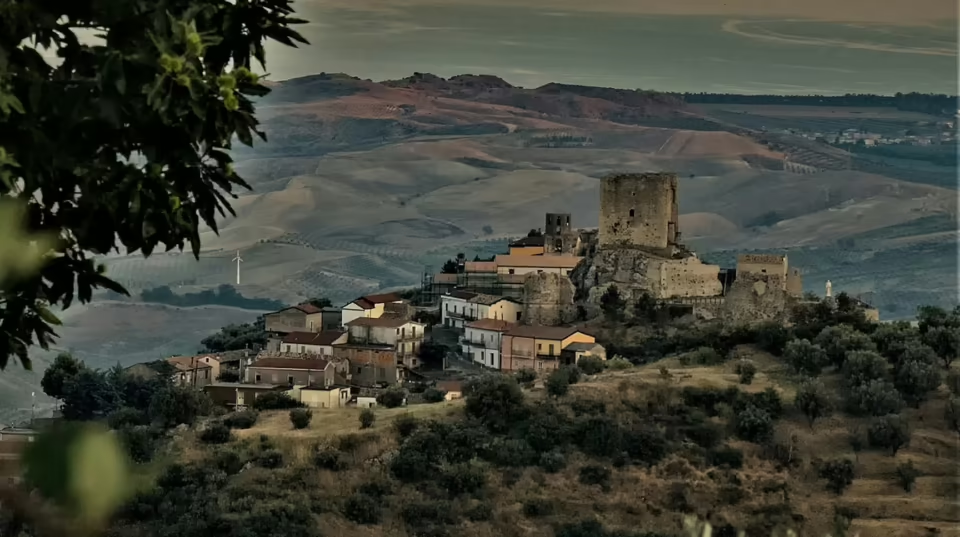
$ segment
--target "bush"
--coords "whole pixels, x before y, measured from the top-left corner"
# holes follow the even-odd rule
[[[214,467],[223,472],[229,476],[239,473],[244,468],[244,463],[239,454],[229,449],[218,452],[214,459]]]
[[[784,357],[787,362],[797,373],[810,376],[817,376],[822,372],[822,368],[829,363],[828,357],[823,348],[805,339],[796,339],[789,342],[784,349]]]
[[[382,499],[390,495],[393,490],[391,482],[385,478],[379,478],[363,484],[358,487],[357,492],[361,494],[364,494],[376,499]]]
[[[885,380],[889,377],[888,368],[888,363],[880,354],[870,351],[852,351],[847,354],[842,367],[842,372],[847,388],[862,385],[875,380]]]
[[[347,464],[338,450],[331,448],[321,448],[316,451],[313,457],[314,464],[317,468],[337,472],[347,468]]]
[[[294,428],[300,430],[308,427],[312,419],[312,411],[308,409],[298,408],[290,411],[289,418]]]
[[[109,416],[107,420],[110,428],[116,430],[128,427],[149,425],[150,421],[149,416],[143,411],[135,408],[125,407],[112,412]]]
[[[386,408],[396,408],[401,406],[404,404],[406,397],[406,393],[402,388],[396,387],[391,387],[380,393],[376,398],[377,404]]]
[[[554,511],[554,503],[549,499],[537,497],[539,498],[530,498],[524,501],[522,505],[523,514],[527,517],[532,518],[552,515]]]
[[[951,369],[946,376],[946,384],[950,392],[954,395],[960,396],[960,370],[956,369]]]
[[[832,401],[828,395],[824,386],[819,380],[808,380],[801,383],[797,390],[794,403],[797,409],[801,411],[806,417],[811,428],[816,420],[822,418],[829,416],[834,410],[834,406]]]
[[[701,347],[696,350],[680,357],[681,363],[685,365],[689,364],[709,366],[723,363],[724,357],[711,347]]]
[[[381,503],[375,499],[365,494],[358,494],[349,496],[344,504],[343,511],[344,517],[357,524],[368,525],[378,524],[382,517]]]
[[[617,371],[629,369],[633,368],[633,363],[621,356],[615,356],[611,359],[607,360],[606,364],[606,368],[612,370]]]
[[[907,461],[907,462],[899,464],[896,470],[898,482],[905,492],[911,492],[916,480],[922,474],[914,466],[912,461]]]
[[[604,362],[599,358],[591,356],[585,356],[578,360],[576,365],[585,375],[595,375],[604,371],[605,367]]]
[[[854,478],[854,463],[848,459],[838,459],[825,462],[819,469],[819,476],[827,481],[827,489],[840,496],[852,483]]]
[[[523,420],[526,416],[526,408],[523,394],[517,382],[506,376],[499,374],[486,374],[469,380],[464,387],[465,404],[464,411],[467,416],[476,418],[490,430],[496,432],[502,432],[508,430]]]
[[[872,447],[891,450],[891,456],[895,456],[898,451],[909,444],[910,438],[910,432],[905,420],[898,415],[888,415],[883,417],[875,419],[871,424],[868,430],[868,439]]]
[[[117,430],[121,443],[132,460],[137,463],[146,463],[151,461],[159,446],[159,437],[156,430],[151,427],[142,425],[135,425]]]
[[[462,463],[447,467],[440,477],[440,483],[447,492],[454,496],[465,494],[472,494],[481,490],[486,484],[486,473],[484,468],[476,464]]]
[[[773,432],[773,420],[768,412],[750,403],[741,411],[737,413],[734,420],[734,424],[737,436],[744,440],[756,443],[760,443],[770,438]]]
[[[200,437],[201,442],[209,444],[223,444],[229,442],[231,439],[231,430],[225,425],[219,422],[215,422],[208,426],[206,429],[201,432]]]
[[[473,522],[481,522],[491,520],[493,517],[493,508],[487,503],[478,503],[467,510],[465,514],[468,519]]]
[[[549,394],[555,397],[561,397],[569,391],[570,379],[569,371],[564,368],[559,368],[561,369],[554,370],[548,377],[546,381],[546,389]]]
[[[723,446],[710,451],[708,455],[708,459],[711,465],[716,466],[725,466],[731,469],[740,469],[743,465],[744,456],[741,450],[727,446]]]
[[[519,369],[514,375],[514,377],[519,384],[524,385],[532,383],[536,381],[537,376],[536,372],[531,369]]]
[[[282,392],[268,392],[258,396],[253,403],[253,408],[260,411],[267,410],[286,410],[303,407],[304,405],[287,394]]]
[[[579,483],[586,485],[599,485],[604,492],[610,490],[610,481],[612,474],[611,470],[605,466],[595,465],[586,465],[581,468],[579,472]]]
[[[251,410],[245,410],[227,414],[222,420],[226,426],[232,429],[249,429],[258,421],[258,412]]]
[[[941,373],[938,364],[911,360],[902,362],[898,365],[894,381],[894,385],[906,403],[910,404],[915,408],[919,408],[920,404],[928,399],[930,394],[936,390],[941,383]]]
[[[863,416],[882,416],[899,412],[903,405],[901,397],[893,384],[888,381],[880,380],[873,380],[861,385],[850,388],[847,393],[847,410],[853,414]]]
[[[417,430],[420,424],[419,420],[410,414],[404,414],[397,417],[393,422],[393,427],[399,440],[401,441],[407,438]]]
[[[188,387],[166,386],[154,393],[150,399],[148,415],[165,427],[174,427],[181,424],[193,425],[198,417],[205,415],[213,405],[207,394]]]
[[[735,372],[738,374],[739,382],[741,384],[748,385],[752,383],[752,381],[756,374],[757,369],[754,363],[749,360],[742,359],[737,363]]]
[[[869,336],[846,325],[825,327],[817,336],[814,342],[822,347],[825,352],[829,361],[838,367],[842,367],[849,352],[858,351],[875,351],[876,347]]]
[[[437,403],[445,401],[446,392],[432,387],[426,389],[423,393],[423,400],[428,403]]]
[[[567,459],[564,453],[558,450],[553,450],[540,454],[539,466],[549,473],[556,473],[561,471],[567,466]]]
[[[283,455],[279,450],[273,449],[269,449],[259,454],[256,460],[257,464],[263,468],[274,469],[279,468],[283,466]]]
[[[374,411],[370,408],[366,408],[361,411],[359,416],[360,428],[365,429],[371,428],[374,424],[375,420],[375,415]]]
[[[960,396],[953,396],[948,399],[944,412],[944,417],[952,429],[960,435]]]
[[[756,343],[759,348],[774,355],[781,355],[785,352],[785,348],[790,340],[791,336],[790,330],[781,323],[774,321],[767,321],[758,325],[755,330]]]

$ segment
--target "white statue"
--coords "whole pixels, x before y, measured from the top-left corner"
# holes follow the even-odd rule
[[[826,280],[826,292],[825,296],[828,297],[832,297],[832,284],[830,280]]]

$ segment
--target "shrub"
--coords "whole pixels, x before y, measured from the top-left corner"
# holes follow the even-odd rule
[[[267,392],[257,397],[252,404],[253,408],[260,411],[267,410],[286,410],[303,407],[304,405],[287,394],[282,392]]]
[[[749,360],[741,359],[736,366],[736,372],[738,376],[740,384],[748,385],[752,383],[752,381],[756,374],[757,369],[754,363]]]
[[[117,430],[121,443],[132,460],[137,463],[146,463],[151,461],[160,444],[158,435],[156,430],[149,426],[139,425],[135,425]]]
[[[370,408],[364,408],[359,415],[360,429],[367,429],[372,427],[375,421],[375,415],[374,411]]]
[[[782,355],[791,337],[790,330],[781,323],[774,321],[767,321],[758,325],[755,330],[756,344],[761,349],[775,355]]]
[[[519,384],[524,385],[532,383],[536,381],[537,376],[536,372],[531,369],[519,369],[514,375],[514,377]]]
[[[623,430],[620,435],[622,448],[631,459],[639,463],[650,465],[656,464],[665,457],[669,449],[667,441],[664,435],[659,429],[649,426],[642,426]]]
[[[279,468],[283,466],[283,455],[278,449],[269,449],[259,454],[256,460],[257,464],[263,468],[274,469]]]
[[[410,414],[403,414],[396,418],[393,423],[393,427],[400,441],[401,441],[410,436],[413,432],[417,430],[420,424],[419,420]]]
[[[468,519],[473,522],[479,522],[491,520],[493,517],[493,509],[489,503],[478,503],[467,510],[465,514]]]
[[[581,468],[579,472],[579,483],[586,485],[599,485],[603,491],[608,491],[610,487],[610,481],[612,474],[611,469],[600,465],[586,465]]]
[[[192,425],[198,417],[205,415],[210,409],[212,405],[208,395],[192,388],[175,386],[165,386],[154,393],[150,399],[148,415],[165,427],[173,427],[181,424]]]
[[[711,422],[707,422],[681,428],[681,431],[685,437],[699,446],[705,449],[711,449],[718,445],[723,439],[724,433],[719,426]]]
[[[862,385],[875,380],[885,380],[889,377],[888,370],[888,363],[882,356],[875,352],[871,351],[852,351],[847,353],[842,366],[842,372],[845,384],[848,388]]]
[[[136,426],[149,425],[150,421],[149,416],[143,411],[135,408],[125,407],[112,412],[108,417],[108,424],[111,429],[118,430],[123,428]]]
[[[823,348],[805,339],[796,339],[791,341],[785,346],[784,353],[784,357],[788,364],[798,373],[810,376],[817,376],[822,372],[822,368],[829,363],[828,357]]]
[[[606,364],[606,368],[612,370],[616,371],[629,369],[633,367],[633,363],[621,356],[615,356],[611,359],[607,360]]]
[[[209,444],[223,444],[229,442],[231,439],[231,430],[227,426],[220,422],[214,422],[201,432],[200,437],[201,442]]]
[[[744,440],[757,443],[767,440],[773,434],[773,421],[768,412],[751,403],[741,411],[737,413],[734,420],[734,424],[737,436]]]
[[[336,472],[346,469],[348,465],[339,451],[328,447],[319,449],[314,454],[313,459],[314,465],[318,468]]]
[[[701,347],[696,350],[688,354],[681,357],[681,363],[710,366],[708,365],[717,365],[723,363],[724,357],[711,347]]]
[[[218,452],[214,459],[214,467],[222,471],[229,476],[239,473],[244,468],[244,463],[239,454],[234,451],[228,449]]]
[[[376,499],[381,499],[390,495],[393,490],[392,483],[387,479],[383,478],[379,478],[372,481],[367,482],[359,486],[357,490],[358,493],[366,495]]]
[[[871,424],[868,430],[868,439],[872,447],[891,450],[891,455],[895,456],[898,451],[909,444],[910,438],[910,432],[906,422],[901,416],[892,414],[874,420]]]
[[[608,416],[602,415],[600,416],[592,416],[579,421],[576,427],[575,436],[578,446],[585,454],[597,457],[611,457],[618,454],[622,451],[623,439],[622,431],[617,423]]]
[[[907,462],[899,464],[896,470],[898,482],[905,492],[911,492],[916,480],[922,474],[914,466],[912,461],[907,461]]]
[[[245,410],[227,414],[222,420],[226,426],[232,429],[248,429],[255,425],[258,418],[258,412],[251,410]]]
[[[561,451],[557,450],[553,450],[540,454],[539,466],[549,473],[556,473],[561,471],[567,466],[567,460],[565,454]]]
[[[464,410],[467,415],[478,419],[492,431],[498,432],[505,431],[522,421],[526,414],[523,394],[518,384],[510,378],[500,374],[487,374],[475,378],[466,383],[464,390],[465,401]]]
[[[601,373],[605,368],[604,362],[599,358],[591,356],[586,356],[578,360],[576,365],[585,375],[593,375]]]
[[[547,516],[553,514],[554,510],[554,506],[553,502],[545,498],[540,497],[536,498],[530,498],[524,501],[522,505],[523,514],[529,518]]]
[[[960,396],[954,396],[949,398],[945,407],[944,416],[952,429],[960,435]]]
[[[734,484],[724,484],[719,487],[718,492],[718,499],[722,504],[729,505],[737,505],[745,498],[746,494],[742,486]]]
[[[386,408],[396,408],[402,406],[406,398],[406,393],[402,388],[396,387],[392,387],[385,390],[378,395],[377,394],[376,400],[377,404]]]
[[[381,505],[379,501],[365,494],[356,493],[348,497],[344,504],[343,511],[344,517],[357,524],[368,525],[378,524],[382,517]]]
[[[290,411],[289,418],[292,424],[295,429],[304,429],[308,427],[312,419],[312,411],[308,409],[298,408]]]
[[[842,367],[848,352],[859,351],[875,351],[876,347],[871,339],[866,335],[846,325],[825,327],[817,336],[814,342],[823,348],[830,362],[838,367]]]
[[[747,406],[751,404],[764,411],[770,416],[771,420],[778,420],[783,414],[783,403],[779,393],[775,388],[767,387],[764,391],[757,393],[738,392],[734,400],[733,405],[735,411],[742,412]]]
[[[797,390],[794,403],[797,409],[801,411],[806,417],[811,428],[816,420],[822,418],[829,416],[834,410],[834,406],[832,401],[828,395],[824,386],[819,380],[808,380],[801,383]]]
[[[951,369],[946,376],[946,384],[950,392],[954,395],[960,396],[960,370],[956,369]]]
[[[435,403],[444,402],[447,393],[443,391],[432,387],[428,388],[424,391],[422,396],[424,401],[428,403]]]
[[[711,465],[716,466],[725,466],[731,469],[740,469],[743,465],[744,456],[741,450],[727,446],[723,446],[710,451],[708,455],[708,459]]]
[[[853,414],[863,416],[881,416],[899,412],[903,404],[901,397],[893,384],[884,380],[873,380],[864,384],[850,388],[847,392],[847,410]]]
[[[463,463],[447,467],[440,477],[440,483],[451,495],[456,496],[463,494],[472,494],[482,489],[486,484],[486,472],[481,466],[474,464]]]
[[[564,368],[560,368],[552,372],[548,377],[546,383],[547,392],[554,397],[561,397],[569,391],[570,379],[569,371]]]
[[[820,468],[818,473],[820,477],[827,480],[827,489],[840,496],[852,483],[854,478],[854,463],[848,459],[836,459],[824,463]]]
[[[414,528],[423,528],[428,527],[433,524],[451,524],[455,522],[453,515],[453,510],[449,503],[444,501],[431,501],[427,502],[410,502],[403,505],[400,511],[400,517],[405,523]]]

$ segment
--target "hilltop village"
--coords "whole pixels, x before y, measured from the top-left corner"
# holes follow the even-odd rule
[[[306,302],[264,315],[261,324],[267,340],[260,348],[169,359],[176,383],[204,389],[214,401],[229,407],[244,407],[266,392],[280,391],[311,407],[375,406],[377,395],[391,386],[426,380],[421,368],[424,351],[439,353],[444,364],[450,359],[478,368],[509,372],[528,370],[539,373],[578,363],[584,355],[607,360],[606,350],[586,323],[601,316],[606,298],[615,295],[624,305],[647,299],[677,315],[728,323],[769,321],[786,322],[791,304],[802,301],[801,273],[784,255],[740,255],[736,267],[726,268],[704,263],[682,243],[678,209],[678,177],[671,173],[610,175],[602,180],[600,222],[596,229],[575,229],[571,214],[547,213],[542,230],[510,243],[509,251],[489,261],[460,261],[454,274],[437,274],[424,283],[416,303],[394,292],[361,297],[341,307],[320,307]],[[447,379],[444,391],[448,399],[459,397],[461,382]],[[127,369],[142,376],[156,375],[154,366],[139,364]],[[625,306],[622,317],[627,321],[636,310]]]

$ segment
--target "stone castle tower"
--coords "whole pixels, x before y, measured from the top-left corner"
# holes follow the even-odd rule
[[[659,255],[672,256],[679,248],[679,221],[677,197],[678,187],[678,176],[674,173],[644,173],[640,174],[620,174],[608,176],[602,179],[600,198],[600,222],[598,236],[598,246],[601,250],[607,248],[639,248]]]

